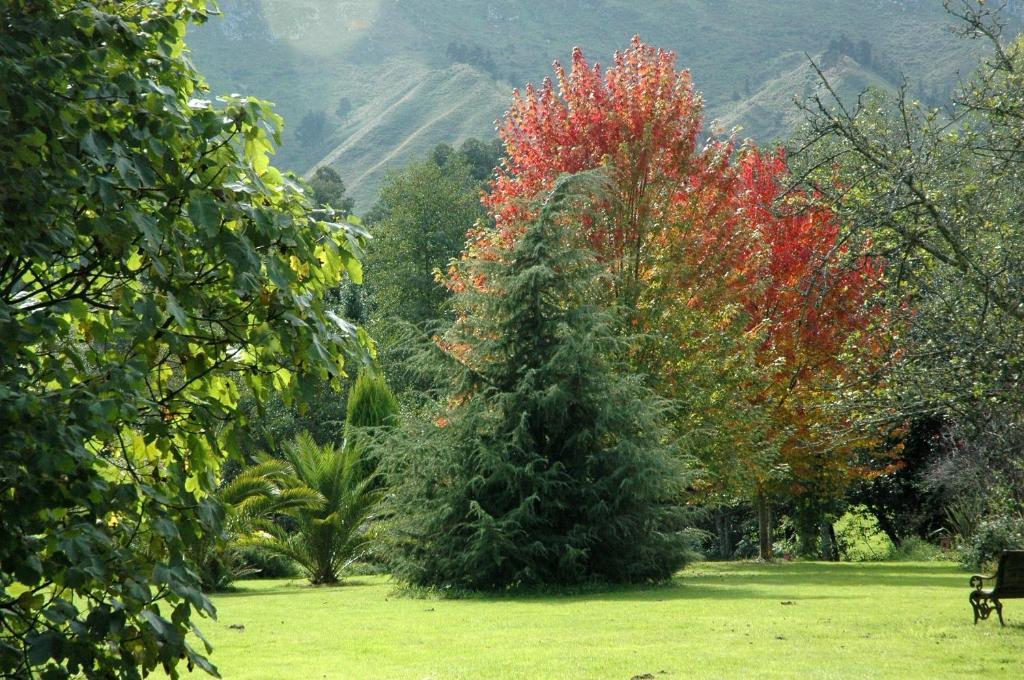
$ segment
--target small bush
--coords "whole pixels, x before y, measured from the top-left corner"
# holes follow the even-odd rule
[[[364,576],[381,575],[387,573],[387,569],[385,565],[378,561],[369,561],[364,559],[352,563],[347,566],[344,571],[346,576]]]
[[[938,546],[926,540],[916,536],[911,536],[901,542],[899,546],[894,549],[888,559],[895,561],[934,561],[941,560],[946,558],[946,553]]]
[[[970,538],[963,541],[959,547],[959,559],[966,568],[979,569],[986,567],[1004,550],[1013,549],[1024,549],[1024,517],[1017,512],[997,515],[990,515],[981,521]]]
[[[294,562],[287,558],[269,553],[256,547],[243,545],[238,548],[241,560],[249,570],[249,578],[290,578],[298,575],[298,569]]]
[[[894,546],[891,540],[879,527],[877,520],[864,506],[855,506],[843,515],[834,525],[839,553],[843,560],[856,562],[885,560],[894,552]]]
[[[346,411],[346,434],[351,435],[352,431],[361,428],[377,428],[391,426],[395,424],[399,410],[399,404],[383,377],[372,369],[363,369],[359,373],[350,391]]]

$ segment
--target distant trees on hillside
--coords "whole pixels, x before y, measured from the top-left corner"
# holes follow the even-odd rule
[[[822,54],[820,66],[826,69],[835,66],[843,56],[849,57],[861,65],[874,71],[891,83],[898,83],[902,81],[903,77],[902,71],[896,63],[883,54],[879,53],[870,41],[866,39],[862,39],[855,41],[842,32],[838,37],[832,38],[826,51]]]
[[[353,104],[350,98],[342,96],[336,105],[335,114],[340,121],[345,121],[351,113],[353,109]]]
[[[315,147],[323,142],[329,131],[328,119],[326,113],[322,110],[310,110],[300,120],[296,128],[296,132],[295,137],[299,144],[306,147]]]
[[[328,166],[321,166],[314,173],[309,182],[312,193],[313,203],[318,206],[326,205],[345,215],[352,214],[356,201],[351,197],[346,195],[346,186],[337,171]]]
[[[500,72],[498,64],[489,50],[474,43],[467,43],[452,41],[447,45],[446,54],[451,63],[463,63],[480,69],[497,79],[502,79],[504,75]]]

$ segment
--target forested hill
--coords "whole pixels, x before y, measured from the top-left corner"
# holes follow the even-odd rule
[[[678,52],[680,65],[690,68],[707,102],[708,117],[763,142],[785,134],[797,119],[792,97],[811,91],[814,85],[805,54],[815,57],[846,92],[899,82],[901,72],[908,75],[919,98],[937,101],[945,96],[973,46],[950,33],[951,19],[936,0],[521,0],[219,0],[222,14],[189,34],[193,59],[216,93],[240,92],[271,100],[286,120],[285,143],[276,162],[303,173],[325,162],[339,170],[362,212],[370,207],[383,174],[440,142],[456,143],[467,136],[489,137],[509,101],[512,88],[546,77],[553,59],[567,60],[572,47],[579,44],[591,61],[608,62],[614,50],[626,47],[632,34],[640,34],[646,42]]]

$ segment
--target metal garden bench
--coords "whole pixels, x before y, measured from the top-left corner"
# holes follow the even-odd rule
[[[986,620],[994,609],[1002,625],[1004,625],[1001,599],[1024,598],[1024,550],[1003,551],[999,558],[996,574],[988,576],[978,574],[971,576],[970,585],[974,590],[970,594],[969,599],[974,612],[975,625],[979,619]],[[994,584],[987,589],[983,587],[985,582],[994,580]]]

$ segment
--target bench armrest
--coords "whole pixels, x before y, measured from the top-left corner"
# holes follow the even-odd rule
[[[976,590],[981,590],[983,586],[983,582],[987,580],[991,580],[995,578],[995,575],[984,575],[976,574],[971,576],[970,581],[970,586]]]

